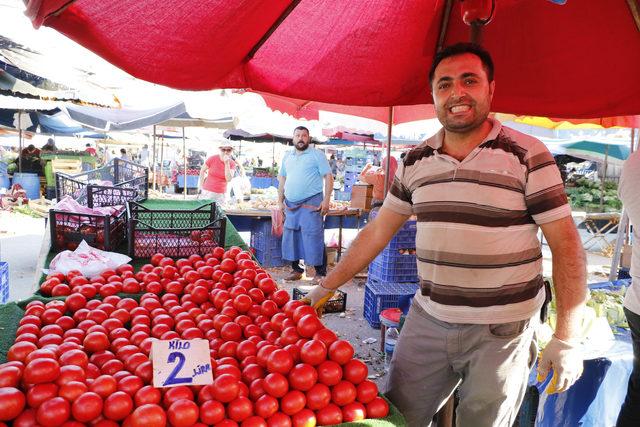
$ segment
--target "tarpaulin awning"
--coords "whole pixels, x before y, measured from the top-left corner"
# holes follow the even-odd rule
[[[175,127],[199,127],[206,128],[229,129],[233,129],[237,124],[237,120],[233,117],[224,117],[213,119],[196,118],[191,116],[186,112],[178,116],[170,119],[169,119],[157,124],[158,126]]]
[[[350,130],[343,129],[339,128],[323,129],[322,132],[323,136],[347,141],[356,142],[379,142],[374,139],[373,134],[366,134],[357,132]]]
[[[150,109],[118,109],[91,107],[72,105],[63,106],[62,109],[70,118],[86,127],[104,132],[109,131],[127,131],[158,124],[186,113],[185,103],[181,103]]]
[[[234,129],[232,130],[228,130],[224,132],[223,137],[232,140],[240,140],[258,142],[278,142],[287,144],[292,142],[292,138],[285,136],[268,133],[264,133],[252,134],[248,132],[241,129]]]
[[[179,2],[150,0],[28,0],[27,13],[36,27],[43,24],[56,29],[136,77],[178,89],[201,90],[217,88],[243,88],[295,98],[335,104],[371,106],[394,106],[432,103],[427,75],[442,34],[443,45],[469,40],[470,28],[462,21],[460,3],[456,2],[445,25],[446,0],[355,0],[344,2],[321,0],[186,0]],[[496,111],[552,117],[588,118],[640,114],[640,86],[636,83],[640,68],[640,34],[627,2],[620,0],[570,0],[563,5],[541,0],[497,0],[494,17],[483,30],[483,45],[492,53],[496,66],[496,89],[492,109]],[[614,69],[615,84],[605,83]]]
[[[560,154],[564,154],[604,164],[605,160],[611,164],[621,165],[628,157],[630,153],[630,148],[628,143],[624,142],[601,140],[576,140],[568,141],[543,139],[544,143],[554,155]]]

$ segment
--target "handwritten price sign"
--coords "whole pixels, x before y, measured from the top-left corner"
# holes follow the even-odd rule
[[[192,340],[162,340],[152,341],[153,387],[171,387],[183,385],[207,385],[213,383],[213,379],[210,358],[209,341],[202,339]]]

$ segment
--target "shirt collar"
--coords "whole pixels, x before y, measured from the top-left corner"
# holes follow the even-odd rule
[[[494,118],[486,118],[492,124],[492,128],[491,130],[484,139],[479,145],[479,146],[489,141],[496,139],[500,132],[502,127],[500,121]],[[426,141],[426,145],[434,149],[434,150],[438,150],[442,147],[444,139],[445,131],[443,127],[436,134],[431,137]]]

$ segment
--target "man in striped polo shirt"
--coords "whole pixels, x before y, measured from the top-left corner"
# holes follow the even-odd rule
[[[443,129],[407,154],[397,172],[392,186],[378,215],[359,235],[346,255],[324,281],[307,295],[311,305],[319,308],[334,291],[368,264],[386,245],[410,215],[416,215],[418,220],[416,244],[420,285],[397,344],[390,370],[387,395],[406,417],[409,426],[429,425],[434,415],[459,385],[460,400],[457,410],[457,424],[461,426],[512,426],[524,395],[529,374],[537,353],[533,332],[546,296],[542,276],[542,253],[537,231],[541,228],[552,252],[553,274],[557,311],[557,327],[539,362],[539,376],[545,377],[553,367],[552,390],[562,392],[571,386],[582,373],[582,359],[576,341],[581,311],[586,299],[585,257],[555,162],[546,147],[538,140],[505,127],[488,117],[495,86],[492,60],[485,50],[474,44],[456,44],[436,54],[429,76],[436,112]]]

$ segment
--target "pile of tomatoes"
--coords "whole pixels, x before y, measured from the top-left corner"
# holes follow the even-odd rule
[[[130,265],[106,272],[99,277],[85,278],[76,271],[65,275],[52,273],[43,284],[43,293],[67,296],[64,301],[30,302],[19,324],[16,340],[7,355],[8,362],[0,365],[0,426],[6,421],[15,426],[72,427],[86,425],[97,427],[127,426],[136,427],[211,425],[226,427],[311,427],[387,416],[389,405],[379,396],[376,384],[368,380],[367,365],[355,358],[353,347],[324,326],[312,308],[299,301],[291,301],[286,290],[278,289],[276,282],[252,260],[250,254],[236,247],[225,251],[218,247],[210,254],[174,260],[157,253],[137,274]],[[149,355],[153,339],[178,339],[208,339],[214,383],[206,386],[181,386],[160,389],[152,386],[153,370]],[[139,301],[114,295],[121,292],[145,292]]]

